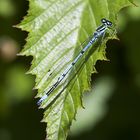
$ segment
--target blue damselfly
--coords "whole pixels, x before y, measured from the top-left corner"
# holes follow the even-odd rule
[[[60,75],[57,80],[48,90],[41,98],[38,102],[38,104],[39,106],[42,102],[43,101],[52,93],[63,80],[66,76],[67,75],[68,75],[74,66],[78,61],[84,54],[93,44],[94,43],[101,37],[103,38],[101,39],[103,39],[105,35],[107,30],[110,30],[108,29],[112,26],[112,22],[104,18],[102,19],[101,20],[102,25],[99,26],[93,34],[91,38],[85,47],[81,50],[77,56],[68,66]]]

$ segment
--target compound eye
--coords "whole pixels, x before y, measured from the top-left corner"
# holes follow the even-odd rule
[[[104,18],[102,19],[101,20],[102,23],[106,23],[106,19]]]
[[[107,25],[110,26],[112,26],[112,22],[108,21],[107,20]]]

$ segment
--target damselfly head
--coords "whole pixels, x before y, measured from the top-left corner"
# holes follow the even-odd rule
[[[104,18],[100,20],[102,21],[101,22],[104,24],[108,21]]]
[[[105,25],[110,26],[112,26],[112,22],[104,18],[102,20],[101,18],[101,22]]]
[[[106,23],[108,26],[112,26],[112,22],[111,21],[107,21]]]

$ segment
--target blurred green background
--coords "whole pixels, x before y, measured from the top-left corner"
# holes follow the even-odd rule
[[[118,35],[120,40],[110,40],[107,44],[107,56],[110,60],[110,62],[98,61],[96,67],[98,74],[93,75],[92,79],[93,88],[90,94],[86,94],[84,98],[85,110],[78,110],[77,121],[73,123],[68,140],[88,140],[86,139],[95,140],[140,140],[140,7],[128,7],[121,10],[118,17]],[[43,116],[43,110],[38,110],[36,103],[37,100],[34,97],[37,91],[33,90],[35,77],[30,75],[25,75],[31,64],[32,57],[17,57],[16,55],[23,47],[26,42],[25,39],[27,37],[28,33],[12,27],[20,22],[27,13],[28,5],[28,1],[24,0],[0,0],[0,73],[0,140],[41,140],[45,139],[45,130],[46,124],[40,122]],[[137,5],[140,5],[139,0],[136,0]]]

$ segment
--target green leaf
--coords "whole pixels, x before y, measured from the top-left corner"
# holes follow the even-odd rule
[[[26,45],[20,54],[25,55],[29,55],[33,56],[32,66],[29,73],[36,75],[36,83],[35,88],[38,89],[38,93],[37,97],[42,97],[44,92],[48,90],[57,80],[59,76],[74,59],[82,48],[83,47],[78,45],[83,42],[88,36],[88,35],[92,34],[100,23],[101,18],[106,18],[112,21],[115,26],[116,20],[116,16],[120,9],[131,4],[128,0],[63,0],[29,0],[29,9],[27,17],[20,23],[18,27],[29,32]],[[74,68],[68,76],[66,80],[62,82],[54,92],[43,103],[41,107],[45,109],[44,117],[43,121],[47,123],[47,140],[65,140],[67,137],[69,129],[73,119],[74,119],[78,108],[82,106],[82,95],[85,91],[90,90],[91,86],[90,84],[91,78],[91,74],[96,72],[94,65],[96,64],[97,60],[106,60],[105,53],[105,43],[98,49],[94,45],[92,51],[88,52],[78,64],[79,66],[86,59],[82,66],[78,70],[78,66]],[[64,88],[63,92],[58,96],[56,95]]]

